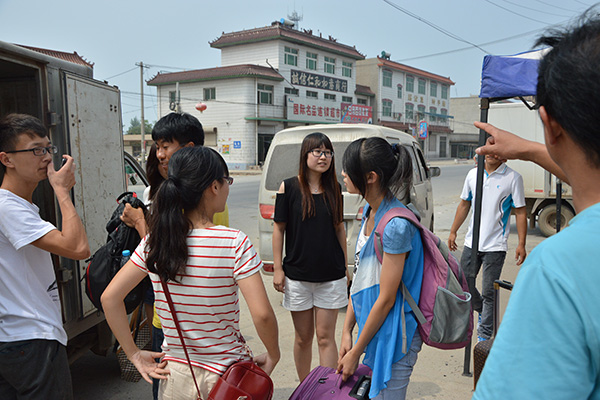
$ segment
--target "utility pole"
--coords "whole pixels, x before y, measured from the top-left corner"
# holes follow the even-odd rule
[[[135,64],[140,67],[140,78],[141,100],[141,165],[145,170],[146,158],[146,153],[145,132],[144,106],[144,86],[143,71],[144,67],[149,68],[144,66],[143,61]]]

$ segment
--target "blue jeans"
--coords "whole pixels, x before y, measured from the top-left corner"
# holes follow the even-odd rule
[[[471,262],[472,251],[470,247],[465,246],[461,258],[461,266],[465,274],[466,278],[472,298],[471,302],[473,309],[481,314],[481,322],[477,331],[478,335],[485,339],[489,339],[493,332],[494,294],[493,281],[500,279],[500,277],[506,254],[504,251],[487,252],[478,252],[476,265],[473,266]],[[482,294],[477,290],[475,282],[480,269],[483,269],[482,284]]]
[[[415,333],[408,352],[402,359],[392,365],[392,374],[391,378],[387,383],[387,387],[381,391],[373,400],[402,400],[406,398],[407,389],[413,369],[418,357],[418,353],[421,349],[422,345],[422,340],[418,330]]]
[[[0,400],[33,399],[72,400],[73,396],[71,377],[65,346],[54,340],[35,339],[13,342],[0,342]]]

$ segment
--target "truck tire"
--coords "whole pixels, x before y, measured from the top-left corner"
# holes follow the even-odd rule
[[[544,207],[540,213],[539,212],[538,221],[539,227],[541,232],[544,236],[548,237],[556,233],[556,204],[552,203]],[[570,208],[565,204],[563,203],[561,210],[561,229],[567,226],[568,222],[574,217],[574,215]]]

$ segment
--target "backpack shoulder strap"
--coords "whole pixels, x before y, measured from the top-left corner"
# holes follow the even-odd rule
[[[375,233],[374,244],[377,257],[381,264],[383,260],[383,234],[385,227],[390,220],[397,217],[403,218],[408,220],[418,229],[422,238],[423,235],[423,227],[418,220],[412,211],[403,207],[395,207],[386,212],[379,221],[374,233]],[[424,324],[427,322],[425,317],[402,280],[400,286],[404,298],[411,308],[415,316],[420,324]],[[404,320],[404,304],[403,302],[402,311],[402,328],[403,332],[402,345],[403,353],[406,353],[406,328]]]
[[[422,230],[422,227],[415,215],[408,209],[403,207],[394,207],[386,212],[378,223],[374,233],[375,233],[374,243],[376,255],[381,264],[383,257],[383,241],[382,241],[384,230],[389,221],[394,218],[399,217],[409,220],[416,227],[420,230]]]

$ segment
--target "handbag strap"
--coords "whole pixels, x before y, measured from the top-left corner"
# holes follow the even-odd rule
[[[198,395],[198,399],[202,400],[201,399],[200,391],[193,369],[187,349],[185,343],[184,339],[178,320],[170,292],[166,283],[161,279],[161,283],[168,305],[172,315],[173,320],[183,347],[184,352],[190,368],[191,373]]]

